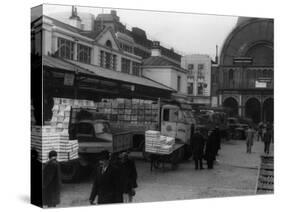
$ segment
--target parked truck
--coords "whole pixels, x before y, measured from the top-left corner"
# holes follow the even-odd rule
[[[176,157],[176,161],[181,161],[184,157],[188,158],[191,154],[190,143],[190,138],[195,126],[195,120],[188,105],[173,101],[165,102],[159,100],[155,101],[130,99],[108,99],[101,102],[95,102],[92,106],[72,104],[68,107],[67,102],[72,102],[72,100],[64,101],[64,108],[71,108],[68,125],[69,140],[78,140],[78,159],[65,161],[61,163],[62,176],[64,181],[72,181],[79,178],[94,168],[97,164],[99,155],[102,151],[106,150],[114,154],[129,150],[132,151],[142,151],[145,159],[149,159],[150,155],[145,150],[145,131],[150,130],[158,130],[163,135],[175,138],[177,146]],[[58,122],[54,122],[58,125]]]
[[[175,138],[177,143],[182,144],[180,152],[179,160],[183,159],[184,156],[190,156],[190,137],[195,125],[195,120],[191,113],[191,108],[186,106],[182,107],[180,103],[170,103],[158,101],[138,101],[128,100],[120,101],[116,100],[107,100],[107,102],[102,102],[97,104],[96,112],[93,112],[93,109],[83,109],[84,113],[89,113],[86,115],[77,122],[72,117],[71,122],[78,124],[78,129],[76,126],[76,132],[78,140],[81,146],[81,152],[83,148],[85,136],[83,137],[81,133],[91,135],[94,128],[94,124],[103,122],[112,131],[119,132],[124,131],[130,134],[132,141],[131,151],[142,151],[145,158],[147,159],[149,155],[145,151],[145,130],[156,130],[161,131],[161,134]],[[95,115],[89,115],[94,113],[104,117],[94,121],[88,119],[87,117]],[[72,114],[77,113],[77,109],[73,109]]]

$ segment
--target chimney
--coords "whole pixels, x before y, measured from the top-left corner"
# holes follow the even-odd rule
[[[111,15],[116,16],[117,16],[117,11],[115,10],[111,10]]]
[[[216,45],[216,50],[215,63],[218,64],[218,45]]]
[[[71,15],[69,18],[69,24],[77,28],[81,29],[81,21],[80,17],[79,17],[77,12],[77,8],[76,6],[72,6],[72,10]]]
[[[160,42],[158,41],[153,41],[152,46],[151,52],[151,56],[161,56]]]

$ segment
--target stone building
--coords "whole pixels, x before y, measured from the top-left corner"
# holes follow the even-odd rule
[[[192,103],[199,105],[201,105],[210,106],[211,102],[211,69],[212,61],[210,56],[206,55],[194,54],[190,54],[192,55],[186,55],[182,57],[181,63],[181,67],[187,70],[186,74],[187,82],[187,94],[188,100]]]
[[[230,115],[235,116],[239,116],[251,118],[254,122],[267,121],[273,121],[273,88],[274,76],[273,72],[274,68],[274,48],[273,31],[274,33],[273,19],[255,18],[248,18],[240,17],[235,27],[226,39],[222,48],[220,56],[220,60],[218,82],[217,90],[219,106],[223,106],[230,109]]]

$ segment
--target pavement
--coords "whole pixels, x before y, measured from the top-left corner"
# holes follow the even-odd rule
[[[138,172],[138,185],[134,202],[146,202],[195,199],[204,198],[225,197],[247,195],[254,195],[256,187],[258,168],[260,161],[260,155],[263,154],[263,142],[254,142],[251,154],[246,153],[246,145],[244,140],[233,140],[222,143],[221,149],[213,170],[203,169],[205,170],[195,170],[194,165],[191,159],[180,164],[176,170],[171,170],[168,163],[165,169],[156,170],[150,171],[150,163],[144,161],[139,153],[134,153],[133,156],[135,159]],[[58,207],[89,205],[88,200],[91,189],[91,180],[87,180],[83,182],[72,184],[63,184],[61,195],[61,203]]]

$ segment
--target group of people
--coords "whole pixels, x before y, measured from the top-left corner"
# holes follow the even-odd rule
[[[108,151],[104,151],[101,155],[100,160],[100,164],[98,167],[95,175],[89,200],[91,204],[98,204],[121,203],[128,203],[133,201],[133,196],[135,196],[135,189],[137,186],[137,172],[135,164],[133,160],[128,157],[128,152],[124,152],[120,154],[116,155],[114,154],[110,155]]]
[[[266,125],[262,123],[260,123],[257,129],[257,132],[250,126],[249,127],[246,131],[246,145],[247,149],[246,151],[247,153],[251,153],[252,148],[254,141],[255,134],[257,133],[257,137],[257,141],[263,141],[264,143],[264,152],[265,154],[269,154],[270,150],[270,145],[273,141],[273,128],[272,124],[268,123]]]
[[[120,203],[127,203],[132,202],[135,195],[135,189],[137,186],[137,172],[134,160],[129,157],[129,152],[124,152],[120,154],[111,154],[107,151],[103,151],[98,158],[99,162],[94,173],[94,178],[89,200],[90,204],[97,204]],[[60,204],[61,178],[60,164],[57,160],[57,151],[49,151],[49,159],[43,168],[42,189],[43,199],[42,205],[48,207],[56,207],[56,205]],[[40,163],[37,159],[38,154],[36,150],[33,149],[31,153],[32,155],[31,167],[35,170],[32,172],[34,176],[32,180],[36,179],[37,175],[42,169],[42,165],[36,165]],[[33,187],[32,195],[36,195],[38,196],[37,199],[39,199],[41,195],[37,192],[41,186],[40,182],[38,180],[37,188]],[[31,199],[36,199],[36,196],[35,197]]]
[[[219,129],[220,128],[216,127],[209,133],[207,140],[202,134],[199,128],[196,128],[195,132],[191,137],[191,145],[193,157],[195,164],[195,168],[196,170],[200,169],[204,169],[203,164],[203,162],[204,158],[207,162],[207,165],[208,169],[213,169],[213,165],[219,150],[221,147],[221,138],[220,134]]]

